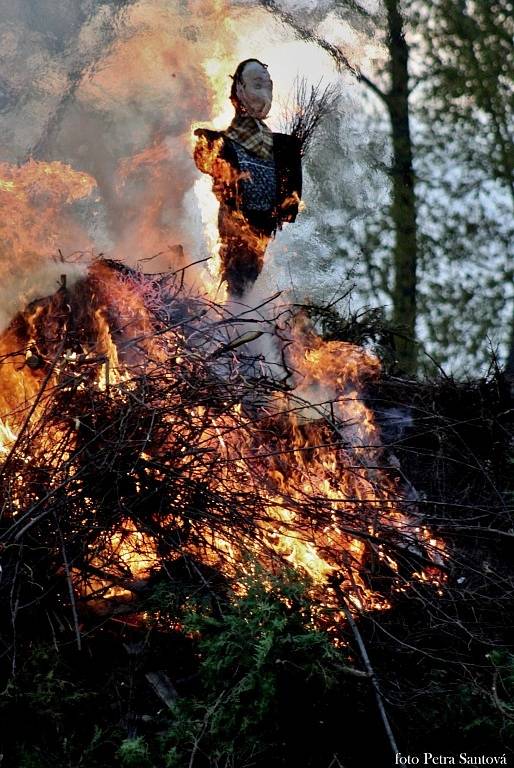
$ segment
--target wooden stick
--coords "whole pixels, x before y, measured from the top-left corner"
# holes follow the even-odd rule
[[[348,606],[346,598],[339,584],[333,583],[341,599],[343,611],[354,636],[364,664],[373,687],[379,711],[384,727],[385,732],[393,753],[395,756],[399,751],[397,745],[385,708],[383,698],[375,671],[371,664],[362,636]]]

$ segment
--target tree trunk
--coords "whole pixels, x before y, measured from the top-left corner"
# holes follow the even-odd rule
[[[416,302],[417,238],[415,181],[413,167],[413,155],[409,116],[408,47],[404,37],[403,22],[399,7],[399,0],[385,0],[388,22],[388,44],[391,85],[387,100],[391,124],[393,153],[391,214],[395,231],[393,305],[393,321],[400,333],[397,337],[396,350],[398,361],[402,369],[407,372],[415,372],[417,356],[416,338]]]
[[[400,0],[384,0],[387,15],[388,31],[387,43],[389,56],[390,90],[385,92],[349,62],[341,50],[299,23],[296,15],[285,11],[273,0],[260,0],[262,5],[294,29],[300,39],[312,41],[329,53],[337,63],[338,67],[348,69],[386,105],[390,116],[393,153],[391,214],[395,236],[395,243],[393,255],[394,273],[394,282],[392,294],[393,322],[399,332],[395,342],[395,352],[402,371],[412,373],[416,370],[417,348],[416,342],[417,240],[415,182],[413,167],[413,151],[409,120],[409,105],[408,46],[404,37],[403,20],[400,9]]]
[[[510,341],[508,349],[507,356],[505,371],[507,375],[511,380],[514,385],[514,311],[513,309],[512,317],[510,333]]]

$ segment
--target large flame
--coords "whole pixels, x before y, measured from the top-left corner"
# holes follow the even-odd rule
[[[0,224],[3,247],[0,275],[15,298],[6,311],[0,338],[0,460],[11,461],[21,438],[30,435],[31,452],[22,461],[50,473],[54,488],[69,481],[77,450],[80,415],[61,414],[47,431],[41,428],[51,400],[67,389],[119,403],[137,391],[137,376],[162,377],[169,406],[194,379],[195,360],[214,355],[213,348],[195,350],[175,325],[156,331],[155,315],[160,296],[152,282],[95,261],[88,271],[53,258],[60,247],[79,251],[94,246],[72,207],[98,190],[110,199],[116,233],[115,256],[130,264],[159,252],[154,269],[180,270],[196,256],[211,257],[209,267],[193,274],[203,294],[224,301],[218,285],[217,204],[208,178],[199,179],[193,165],[191,139],[202,118],[191,122],[192,102],[217,128],[226,125],[231,116],[227,103],[228,77],[238,59],[234,21],[222,2],[200,4],[205,24],[212,26],[215,48],[201,41],[195,28],[185,26],[182,13],[164,6],[150,9],[137,2],[128,15],[139,31],[118,40],[99,69],[79,87],[78,99],[102,109],[114,103],[119,108],[151,84],[151,98],[174,97],[173,78],[177,73],[182,95],[187,84],[191,104],[170,104],[170,126],[159,126],[117,162],[108,182],[58,161],[0,166],[0,205],[9,212]],[[228,525],[220,525],[215,534],[201,521],[189,523],[197,528],[195,543],[185,543],[179,553],[194,555],[235,579],[256,561],[269,568],[285,563],[308,575],[321,600],[337,606],[333,584],[337,582],[356,610],[386,609],[391,604],[367,579],[370,559],[386,570],[395,590],[406,589],[401,565],[380,537],[399,534],[403,547],[418,548],[431,563],[408,575],[440,586],[443,580],[438,567],[444,547],[406,506],[396,477],[383,466],[379,429],[364,396],[366,383],[381,372],[379,361],[370,351],[344,342],[324,342],[300,315],[288,331],[287,364],[293,385],[287,390],[275,387],[257,414],[241,398],[220,411],[199,402],[188,411],[186,424],[177,420],[169,438],[177,472],[191,463],[190,479],[215,493],[218,485],[242,500],[251,491],[259,501],[251,531],[232,538]],[[74,573],[75,588],[82,596],[131,597],[129,582],[148,578],[162,563],[155,536],[125,516],[114,531],[106,529],[90,542],[89,566],[97,573],[85,579],[79,568]],[[192,189],[199,203],[207,252],[186,252],[193,241],[185,198]],[[21,469],[8,508],[15,518],[30,506]],[[157,479],[170,466],[159,468],[150,433],[139,458],[147,462],[146,473]],[[190,453],[180,443],[193,433],[198,451],[211,455],[216,466],[192,462]],[[180,529],[183,524],[174,508],[160,511],[160,524]],[[206,301],[199,315],[215,328],[220,310]],[[179,47],[172,48],[166,26],[175,23],[181,30]],[[199,141],[197,150],[206,165],[221,161]],[[236,351],[230,354],[234,371],[239,365]],[[194,63],[191,73],[182,61]],[[249,31],[251,20],[240,22]],[[175,498],[177,510],[184,500]]]
[[[384,547],[381,538],[398,534],[404,546],[425,551],[434,564],[410,575],[438,586],[444,581],[438,569],[443,546],[413,515],[402,510],[402,491],[381,465],[380,434],[362,394],[365,382],[379,373],[378,359],[364,349],[342,342],[324,342],[301,320],[294,326],[289,360],[298,386],[292,392],[276,391],[257,417],[238,401],[220,413],[200,404],[187,413],[187,424],[177,418],[167,444],[174,457],[174,472],[183,471],[191,460],[191,446],[186,444],[192,430],[198,450],[212,456],[216,464],[192,463],[189,478],[216,493],[219,484],[237,500],[252,491],[259,503],[251,531],[233,537],[198,521],[196,541],[178,548],[176,556],[189,553],[236,579],[250,566],[249,556],[266,567],[276,567],[277,562],[291,565],[309,577],[326,605],[338,605],[331,581],[335,578],[355,609],[386,609],[391,602],[371,587],[367,575],[370,556],[387,569],[397,591],[406,588],[397,560]],[[53,483],[62,482],[62,466],[72,463],[77,439],[66,415],[49,430],[41,430],[37,420],[57,391],[66,387],[98,393],[115,404],[127,398],[139,374],[163,376],[162,367],[174,362],[167,375],[165,394],[179,404],[191,361],[181,331],[173,329],[156,335],[147,305],[151,300],[151,284],[119,273],[102,263],[94,265],[86,289],[79,285],[70,293],[64,289],[55,296],[28,309],[0,339],[2,348],[29,350],[29,357],[13,366],[8,355],[1,366],[3,400],[2,453],[9,456],[18,432],[36,425],[27,462],[54,467]],[[104,599],[131,595],[126,583],[144,579],[161,564],[155,538],[128,518],[107,539],[104,531],[91,544],[90,566],[101,574],[84,582],[80,571],[76,573],[77,588],[83,596],[102,594]],[[63,325],[58,312],[64,301],[71,303],[81,342],[73,348],[63,349]],[[172,508],[160,514],[161,524],[177,528],[178,512]],[[13,489],[13,516],[23,509],[27,501]],[[143,457],[153,464],[151,432]],[[173,467],[146,470],[156,477]],[[55,453],[55,444],[62,444],[62,451]],[[176,498],[177,511],[183,502]]]

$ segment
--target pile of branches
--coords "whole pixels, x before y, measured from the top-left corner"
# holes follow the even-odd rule
[[[253,426],[255,408],[280,386],[259,373],[259,360],[241,358],[233,366],[230,351],[239,344],[238,321],[205,301],[186,295],[179,277],[160,282],[111,263],[101,263],[79,284],[40,301],[14,320],[11,333],[21,344],[2,359],[4,367],[23,360],[38,383],[37,394],[24,407],[17,436],[1,468],[3,570],[2,599],[12,610],[3,627],[4,651],[13,655],[15,627],[32,625],[35,614],[52,615],[57,609],[60,623],[72,617],[79,645],[81,617],[90,605],[103,612],[125,613],[138,612],[137,600],[127,600],[127,592],[136,597],[144,585],[135,579],[123,552],[125,539],[147,564],[151,548],[156,550],[155,565],[164,572],[186,548],[199,554],[187,556],[191,568],[201,569],[196,560],[229,556],[216,548],[216,538],[240,545],[251,538],[264,507],[256,483],[244,488],[226,486],[233,459],[212,447],[213,420],[217,423],[221,440],[235,430],[245,433]],[[115,342],[120,370],[113,369],[106,331]],[[131,296],[136,304],[122,317],[120,306]],[[244,418],[234,409],[248,401]],[[208,310],[212,318],[202,322]],[[257,429],[264,430],[262,416]]]
[[[298,478],[308,478],[315,459],[330,449],[357,484],[368,465],[362,445],[355,451],[345,438],[345,427],[331,414],[305,425],[289,417],[305,405],[251,348],[250,340],[269,327],[269,320],[243,308],[239,314],[186,291],[181,276],[148,276],[102,261],[80,282],[36,303],[13,321],[8,337],[18,343],[0,361],[2,367],[25,363],[36,392],[17,415],[18,431],[0,469],[2,582],[1,655],[7,678],[16,672],[18,643],[35,633],[55,641],[61,631],[81,648],[84,636],[113,619],[140,624],[151,585],[165,580],[178,590],[186,579],[218,601],[256,561],[277,573],[291,563],[289,553],[276,544],[279,534],[303,541],[319,541],[318,533],[336,521],[342,545],[322,552],[334,571],[318,586],[320,621],[344,643],[356,646],[365,671],[377,682],[365,647],[372,647],[377,667],[392,671],[391,650],[399,651],[397,670],[408,656],[443,657],[467,669],[477,664],[488,644],[507,645],[511,622],[514,572],[509,562],[512,539],[512,503],[507,472],[510,440],[508,398],[495,379],[479,385],[423,384],[385,377],[369,386],[366,395],[381,420],[386,443],[376,468],[374,498],[329,499],[283,483],[292,467],[302,469]],[[434,559],[434,544],[422,544],[416,533],[423,525],[446,544],[444,558]],[[362,608],[364,590],[380,592],[390,609]],[[379,511],[393,504],[411,523],[402,529]],[[358,564],[345,542],[359,540],[365,551]],[[396,499],[386,498],[380,486],[385,476],[398,490]],[[287,513],[279,522],[270,513],[270,497]],[[302,449],[292,447],[298,432],[303,434]],[[412,578],[426,569],[437,579]],[[390,701],[402,698],[391,682]],[[113,371],[113,342],[119,369]]]
[[[308,540],[313,531],[329,524],[334,513],[331,499],[307,494],[298,484],[317,468],[311,458],[332,450],[358,483],[367,464],[361,447],[354,455],[344,436],[344,425],[329,417],[303,424],[289,418],[307,404],[293,395],[287,403],[272,396],[283,392],[284,385],[243,342],[256,335],[260,318],[244,310],[235,318],[224,308],[185,294],[181,280],[148,278],[111,263],[101,263],[80,284],[39,302],[14,321],[11,333],[23,343],[3,363],[9,365],[17,356],[26,362],[39,385],[1,469],[2,496],[3,588],[11,594],[11,628],[36,610],[70,603],[79,643],[79,615],[89,603],[99,608],[107,595],[110,611],[123,591],[124,612],[134,612],[137,601],[126,601],[126,592],[136,594],[143,584],[133,580],[123,542],[140,548],[142,562],[151,560],[150,548],[158,553],[153,566],[165,570],[180,556],[217,567],[226,577],[237,572],[235,560],[257,555],[272,565],[281,559],[273,542],[278,530]],[[410,529],[402,532],[378,512],[392,503],[411,511],[410,499],[386,499],[376,476],[376,498],[349,498],[339,511],[339,523],[346,536],[362,540],[375,561],[377,541],[404,561],[404,578],[432,562]],[[358,593],[364,587],[351,583],[352,555],[344,547],[327,555],[340,567],[345,587]],[[290,526],[269,516],[269,497],[295,517]],[[387,590],[386,576],[376,562],[368,577]],[[107,333],[115,344],[121,377],[109,357]],[[282,479],[296,469],[304,473],[285,490]],[[302,446],[292,449],[294,429],[302,434]],[[133,306],[124,316],[120,306],[132,297]]]

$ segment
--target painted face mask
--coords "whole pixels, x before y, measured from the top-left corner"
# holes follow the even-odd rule
[[[266,68],[257,62],[251,62],[245,66],[241,77],[241,81],[237,83],[236,88],[237,97],[242,105],[250,116],[262,120],[267,116],[271,108],[272,101],[273,83]]]

